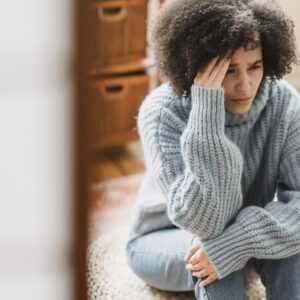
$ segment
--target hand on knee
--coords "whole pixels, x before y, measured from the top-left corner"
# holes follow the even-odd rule
[[[214,281],[220,277],[218,271],[213,264],[209,261],[208,257],[201,247],[200,243],[197,243],[192,246],[185,257],[185,261],[189,263],[186,265],[186,269],[190,270],[191,271],[193,276],[200,278],[208,276],[206,279],[201,282],[200,286],[202,287],[207,285]]]

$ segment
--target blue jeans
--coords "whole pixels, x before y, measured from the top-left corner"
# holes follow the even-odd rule
[[[245,292],[248,274],[250,266],[254,267],[256,272],[260,275],[262,282],[266,288],[267,299],[274,300],[280,300],[284,299],[295,300],[300,299],[300,253],[288,258],[275,260],[260,260],[252,258],[243,269],[234,272],[222,279],[218,279],[204,287],[198,287],[202,279],[192,276],[191,272],[185,269],[186,264],[183,259],[191,245],[194,236],[188,232],[178,228],[170,228],[152,232],[145,235],[136,236],[129,239],[126,246],[127,262],[129,266],[135,274],[149,285],[160,290],[171,291],[194,291],[195,295],[198,300],[244,300],[248,299]]]

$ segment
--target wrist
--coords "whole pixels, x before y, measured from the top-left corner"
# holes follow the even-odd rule
[[[215,88],[203,87],[192,85],[191,90],[191,94],[192,108],[190,117],[195,121],[194,126],[199,129],[207,133],[211,131],[216,132],[221,132],[224,130],[225,122],[224,92],[224,88]]]

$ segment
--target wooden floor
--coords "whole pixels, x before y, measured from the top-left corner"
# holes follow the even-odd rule
[[[102,149],[94,151],[92,155],[92,159],[91,182],[97,182],[137,173],[141,173],[145,171],[143,153],[140,141],[133,141],[121,146],[114,147]]]

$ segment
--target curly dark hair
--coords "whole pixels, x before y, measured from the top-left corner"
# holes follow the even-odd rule
[[[160,75],[169,80],[178,97],[190,95],[190,89],[197,72],[206,65],[213,57],[226,55],[228,50],[234,51],[242,46],[246,47],[250,44],[258,45],[262,47],[264,70],[264,77],[268,76],[272,79],[279,79],[292,70],[291,64],[298,63],[296,51],[296,42],[294,32],[294,23],[273,0],[169,0],[162,7],[148,28],[150,44],[153,49],[155,62]]]

